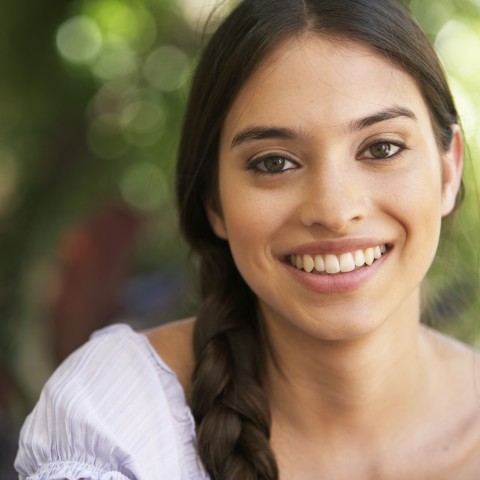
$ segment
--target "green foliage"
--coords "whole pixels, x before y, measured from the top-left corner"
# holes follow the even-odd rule
[[[172,172],[192,58],[197,51],[199,35],[184,19],[183,12],[176,2],[158,1],[91,0],[63,2],[31,2],[22,0],[4,2],[0,32],[0,97],[2,101],[0,112],[0,276],[0,363],[14,376],[23,329],[30,329],[29,319],[41,323],[41,293],[31,291],[36,288],[50,295],[48,282],[31,280],[38,274],[38,265],[54,261],[62,231],[108,202],[122,202],[149,219],[152,224],[138,247],[138,268],[151,269],[164,263],[179,263],[183,250],[176,232],[172,199]]]

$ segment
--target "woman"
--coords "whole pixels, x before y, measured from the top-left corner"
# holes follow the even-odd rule
[[[200,261],[201,301],[197,317],[139,335],[120,325],[99,333],[62,365],[46,386],[38,404],[24,426],[16,466],[22,478],[117,479],[412,479],[480,479],[480,361],[477,352],[420,324],[420,288],[437,248],[442,219],[453,211],[461,184],[463,148],[456,110],[436,55],[411,17],[394,0],[244,0],[222,24],[206,48],[193,81],[179,154],[177,188],[182,230]]]

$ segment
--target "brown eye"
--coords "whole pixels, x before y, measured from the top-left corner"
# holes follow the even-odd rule
[[[247,166],[247,170],[253,171],[255,173],[271,175],[280,174],[289,170],[295,169],[299,167],[297,162],[286,155],[272,152],[256,158],[251,161]]]
[[[403,144],[396,143],[389,141],[377,141],[379,142],[373,143],[366,147],[360,152],[359,157],[363,159],[378,160],[388,160],[393,159],[403,152],[404,150],[409,149]]]
[[[285,167],[286,162],[284,158],[276,156],[272,156],[272,157],[267,158],[263,161],[264,169],[269,172],[272,173],[278,173],[282,171]]]
[[[379,159],[387,158],[391,153],[392,147],[392,143],[383,142],[382,143],[378,143],[371,146],[369,149],[370,152],[373,157]]]

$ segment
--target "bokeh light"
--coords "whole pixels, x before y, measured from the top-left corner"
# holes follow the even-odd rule
[[[450,79],[450,84],[461,119],[464,132],[468,139],[473,138],[475,133],[478,131],[479,119],[478,108],[479,104],[475,105],[473,100],[473,96],[469,94],[462,84],[456,78],[452,77]]]
[[[136,72],[137,59],[135,53],[124,39],[118,36],[112,34],[107,37],[98,58],[92,66],[93,73],[100,78],[106,80],[124,77]]]
[[[480,75],[480,39],[479,30],[475,31],[472,27],[457,19],[452,19],[443,26],[437,36],[435,44],[444,62],[447,71],[459,78],[470,80],[474,78],[478,79]]]
[[[435,35],[444,24],[453,17],[455,13],[455,9],[453,5],[449,0],[429,2],[428,7],[426,9],[425,0],[410,0],[410,8],[413,13],[421,18],[422,22],[422,26],[429,35]]]
[[[154,18],[142,4],[138,2],[133,3],[119,0],[91,0],[85,2],[84,11],[93,18],[95,19],[104,35],[113,35],[121,38],[128,43],[131,48],[137,51],[143,51],[152,46],[156,38],[156,27]]]
[[[120,190],[125,201],[130,205],[143,211],[149,212],[157,210],[162,206],[166,199],[168,194],[168,185],[164,174],[160,168],[152,163],[144,161],[139,161],[130,166],[120,181]]]
[[[56,39],[57,48],[62,56],[68,61],[78,63],[84,63],[89,62],[96,58],[102,46],[102,35],[98,26],[92,19],[85,15],[78,15],[67,20],[60,26],[57,32]]]
[[[186,80],[189,66],[189,61],[187,56],[180,48],[173,46],[161,46],[151,52],[147,58],[143,69],[144,75],[150,85],[163,91],[173,91],[181,87]]]
[[[225,16],[235,3],[234,1],[230,0],[177,0],[183,15],[192,29],[201,32],[205,30],[205,26],[207,26],[207,31],[212,31],[215,27],[216,22]]]
[[[144,147],[155,144],[161,139],[165,123],[165,114],[160,105],[150,101],[139,101],[129,104],[122,113],[120,121],[126,140],[136,146]]]

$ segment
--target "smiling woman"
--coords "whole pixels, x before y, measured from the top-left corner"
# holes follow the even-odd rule
[[[177,194],[183,231],[199,261],[201,296],[197,317],[139,334],[121,326],[99,333],[54,374],[23,430],[17,464],[21,478],[149,479],[154,478],[240,480],[308,479],[474,480],[480,478],[480,356],[472,349],[421,325],[420,288],[435,256],[443,219],[453,213],[461,186],[463,143],[457,112],[435,52],[410,15],[394,0],[244,0],[225,20],[207,46],[194,77],[179,154],[177,174]]]
[[[275,320],[263,312],[264,324],[282,325],[278,318],[289,319],[319,338],[344,339],[358,336],[397,314],[404,317],[406,302],[417,313],[420,286],[435,252],[442,216],[452,211],[461,173],[461,139],[457,126],[448,152],[440,153],[432,127],[428,109],[414,79],[363,45],[310,34],[285,41],[261,64],[242,87],[227,115],[220,138],[218,191],[220,208],[209,208],[210,219],[216,235],[228,241],[236,266],[243,278],[256,295],[260,309],[276,311]],[[318,257],[320,266],[328,275],[312,275],[312,265]],[[355,251],[360,264],[362,252],[365,259],[357,268],[351,268]],[[379,298],[378,293],[386,283],[391,288]],[[290,266],[294,256],[297,269]],[[379,260],[372,265],[376,253]]]

